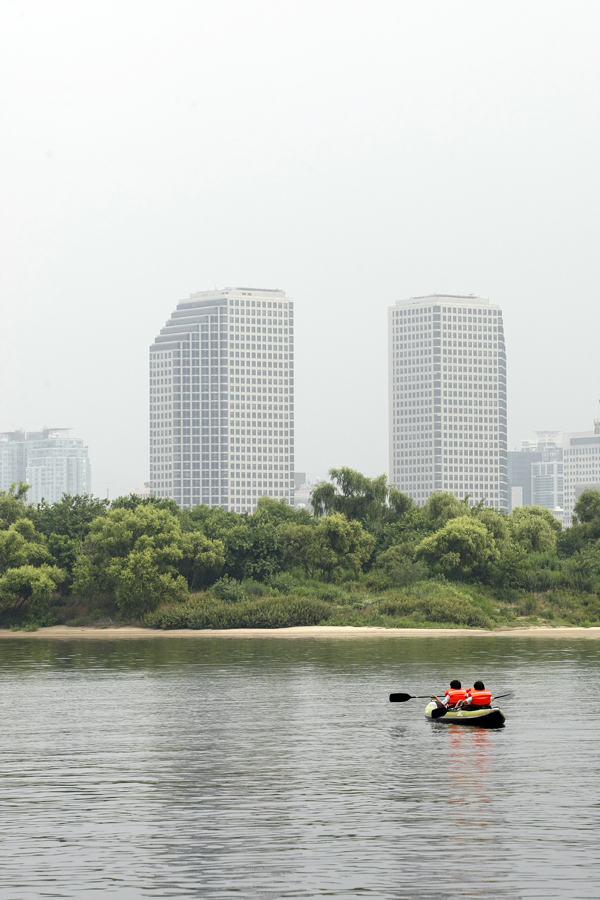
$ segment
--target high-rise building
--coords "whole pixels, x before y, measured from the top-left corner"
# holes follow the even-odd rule
[[[247,288],[228,288],[197,293],[180,303],[150,348],[150,490],[154,496],[173,498],[183,508],[203,504],[241,512],[253,512],[260,496],[267,495],[294,504],[294,303],[283,291]]]
[[[564,514],[563,525],[571,525],[574,506],[581,493],[585,490],[590,488],[600,490],[600,418],[594,421],[594,432],[565,433],[563,437],[564,497]]]
[[[507,457],[506,357],[502,313],[499,307],[474,296],[430,295],[397,302],[388,312],[389,392],[389,458],[390,482],[422,506],[433,491],[449,491],[462,499],[468,493],[474,502],[483,500],[486,505],[501,509],[508,509]]]
[[[36,504],[44,500],[48,503],[59,502],[64,492],[71,495],[91,493],[91,473],[87,448],[82,439],[69,438],[69,429],[54,428],[35,432],[16,431],[0,433],[0,490],[7,491],[12,483],[25,482],[31,485],[27,495],[28,502]]]

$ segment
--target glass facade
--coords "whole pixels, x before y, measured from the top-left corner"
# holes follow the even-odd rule
[[[153,495],[172,498],[183,508],[202,503],[240,512],[253,512],[259,497],[266,494],[294,505],[294,303],[283,291],[246,288],[227,288],[220,291],[199,292],[180,303],[150,348],[150,490]]]

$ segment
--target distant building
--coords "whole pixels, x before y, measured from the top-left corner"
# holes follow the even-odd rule
[[[150,488],[153,496],[173,498],[182,508],[203,504],[239,512],[253,512],[260,496],[272,496],[294,506],[294,303],[282,290],[240,288],[199,292],[180,302],[149,350]]]
[[[563,451],[560,432],[537,432],[537,440],[523,440],[520,451],[508,451],[508,475],[511,498],[511,510],[517,506],[526,505],[535,505],[562,511],[564,501],[563,478]]]
[[[508,451],[507,457],[508,482],[511,501],[510,506],[511,510],[517,506],[532,505],[532,491],[531,487],[532,471],[532,463],[541,461],[542,455],[537,449],[537,444],[529,441],[524,441],[520,450]],[[536,447],[534,450],[532,445]]]
[[[304,480],[295,490],[295,509],[307,509],[312,513],[312,507],[310,503],[310,499],[312,492],[316,486],[316,484]],[[305,478],[305,473],[297,473],[300,475]]]
[[[571,524],[574,506],[578,498],[585,489],[591,488],[600,490],[600,418],[594,421],[594,432],[565,433],[563,440],[564,462],[564,480],[565,484],[564,497],[564,524]]]
[[[27,498],[28,502],[36,504],[44,500],[48,503],[58,502],[64,494],[89,494],[91,490],[91,474],[88,451],[82,439],[69,438],[69,428],[47,428],[37,432],[16,431],[0,433],[0,490],[7,491],[12,483],[25,482],[31,485]]]
[[[388,309],[389,466],[391,483],[422,506],[433,491],[447,491],[462,499],[466,495],[497,509],[508,509],[506,359],[502,310],[484,299],[472,296],[432,295],[400,301]]]
[[[130,492],[131,495],[136,496],[143,500],[148,499],[152,494],[150,486],[150,482],[143,482]]]

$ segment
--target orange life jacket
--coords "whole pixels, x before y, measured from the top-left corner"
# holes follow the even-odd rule
[[[454,705],[460,701],[465,699],[467,695],[467,691],[462,689],[453,689],[451,688],[445,691],[445,697],[447,697],[449,702],[449,706]]]
[[[468,694],[471,698],[470,707],[482,706],[484,707],[491,705],[492,693],[487,690],[476,690],[472,688],[468,690]]]

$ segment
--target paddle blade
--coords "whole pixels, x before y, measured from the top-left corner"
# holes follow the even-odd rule
[[[410,694],[406,693],[391,693],[389,696],[389,702],[405,702],[414,698]]]
[[[493,697],[492,700],[493,701],[504,698],[505,699],[510,699],[514,697],[515,696],[515,692],[514,691],[510,691]]]
[[[440,718],[446,715],[448,709],[444,707],[442,708],[436,708],[431,711],[431,718],[436,719]]]

